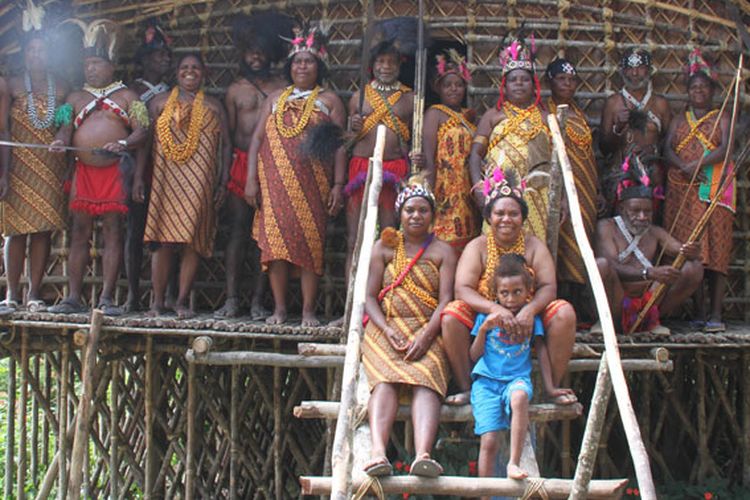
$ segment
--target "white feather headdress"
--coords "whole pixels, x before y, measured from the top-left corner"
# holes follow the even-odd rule
[[[32,31],[42,31],[45,12],[44,8],[40,6],[36,6],[31,0],[27,0],[27,5],[22,14],[22,29],[25,34]]]

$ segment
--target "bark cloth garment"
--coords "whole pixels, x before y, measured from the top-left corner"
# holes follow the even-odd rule
[[[401,84],[398,90],[386,97],[370,84],[365,87],[365,99],[374,111],[364,118],[362,130],[357,134],[357,141],[361,140],[373,129],[381,123],[390,129],[397,137],[400,145],[403,150],[410,140],[410,130],[406,123],[393,112],[393,108],[403,95],[411,91],[409,87]],[[383,161],[383,184],[378,204],[381,209],[392,210],[396,199],[399,183],[409,174],[409,165],[405,158]],[[348,172],[348,182],[344,189],[344,193],[349,199],[348,203],[361,206],[369,163],[368,158],[364,157],[353,156],[350,161]]]
[[[177,162],[167,158],[158,133],[154,133],[153,159],[154,171],[144,238],[144,242],[186,244],[203,257],[211,257],[216,227],[216,217],[213,200],[220,153],[220,124],[218,115],[209,107],[204,105],[205,112],[195,153],[186,162]],[[173,118],[170,122],[170,129],[175,142],[179,144],[186,142],[191,118],[193,103],[177,101],[177,115],[179,123]]]
[[[569,108],[565,129],[565,142],[567,153],[571,162],[583,220],[586,233],[590,240],[593,235],[597,218],[597,209],[596,202],[598,182],[598,170],[592,146],[592,136],[584,113],[573,103]],[[558,253],[557,272],[558,280],[583,284],[587,282],[587,275],[581,254],[575,239],[572,225],[569,216],[560,229],[558,244]],[[558,107],[550,97],[547,102],[549,112],[555,114]]]
[[[497,124],[491,133],[485,159],[485,175],[491,175],[496,167],[501,167],[505,172],[514,171],[520,180],[524,179],[526,183],[524,198],[528,204],[529,214],[524,227],[546,244],[548,205],[548,194],[551,142],[548,128],[542,118],[542,113],[538,106],[533,105],[525,109],[521,109],[506,101],[502,106],[506,118]]]
[[[370,391],[379,383],[401,384],[426,387],[436,392],[442,397],[446,395],[449,371],[441,336],[437,336],[424,356],[416,361],[403,361],[404,352],[395,351],[382,331],[370,320],[366,326],[362,354],[362,361],[367,375]],[[438,303],[439,293],[439,269],[434,263],[426,259],[421,259],[413,265],[401,284],[387,293],[380,304],[388,325],[401,334],[408,341],[413,340],[422,327],[427,324]],[[393,260],[387,265],[384,273],[382,286],[387,288],[401,273],[404,266],[397,263],[409,260],[404,256],[403,243],[397,247]]]
[[[711,199],[720,185],[722,162],[701,168],[709,181],[701,183],[696,182],[688,189],[691,177],[674,167],[669,168],[664,220],[664,227],[669,230],[677,217],[672,235],[680,242],[687,241],[698,222],[705,212]],[[701,259],[707,269],[727,274],[732,250],[732,236],[735,206],[735,182],[732,180],[720,200],[719,206],[713,212],[701,240]],[[713,136],[709,137],[716,121],[720,117],[717,109],[697,120],[689,109],[686,113],[686,120],[677,127],[671,146],[680,159],[687,163],[695,161],[716,148],[721,141],[721,129],[717,126]],[[678,216],[682,200],[686,195],[687,199]],[[727,166],[729,175],[734,167],[731,163]]]
[[[311,271],[318,275],[323,275],[323,255],[326,237],[327,209],[332,174],[325,166],[299,154],[299,146],[303,141],[307,131],[318,122],[331,120],[317,100],[314,109],[304,130],[298,135],[287,138],[281,134],[276,123],[276,114],[282,109],[278,105],[265,123],[265,136],[259,152],[258,167],[261,201],[260,213],[254,219],[253,235],[261,251],[261,263],[265,271],[271,261],[281,260]],[[298,124],[306,99],[294,99],[287,102],[283,118],[286,128]]]
[[[6,236],[51,231],[65,228],[65,195],[63,188],[66,166],[65,155],[50,153],[46,149],[12,148],[10,161],[13,167],[10,174],[8,194],[2,203],[2,234]],[[27,143],[48,144],[54,140],[55,130],[53,125],[45,129],[37,129],[31,124],[27,112],[27,96],[23,95],[15,100],[11,109],[10,132],[12,141]],[[34,94],[34,99],[39,117],[44,115],[46,108],[46,96]]]
[[[477,291],[486,299],[494,302],[496,298],[492,291],[492,279],[501,256],[507,253],[517,253],[521,255],[525,255],[525,237],[522,233],[516,243],[511,248],[503,248],[496,244],[491,234],[487,234],[487,244],[494,243],[492,247],[488,246],[487,259],[482,275],[478,284]],[[469,304],[459,299],[450,302],[440,314],[452,316],[470,330],[473,329],[476,313]],[[541,314],[545,329],[560,308],[569,303],[562,299],[555,299],[547,305]]]
[[[227,189],[236,196],[240,198],[244,198],[244,194],[247,177],[247,161],[248,155],[247,150],[243,150],[238,148],[234,148],[234,155],[233,162],[231,167]]]
[[[445,113],[449,118],[439,126],[437,133],[437,144],[434,162],[436,171],[435,189],[436,209],[434,231],[437,237],[447,242],[461,251],[468,242],[481,232],[481,219],[471,194],[472,185],[468,167],[468,160],[476,127],[465,117],[467,110],[459,113],[443,105],[436,105],[432,107]]]

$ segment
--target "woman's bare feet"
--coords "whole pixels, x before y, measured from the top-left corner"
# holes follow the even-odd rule
[[[152,306],[146,314],[149,317],[158,317],[166,315],[170,312],[170,309],[168,309],[164,306],[162,306],[152,305]]]
[[[317,317],[314,313],[304,313],[303,311],[301,326],[306,327],[315,327],[320,326],[320,322]]]
[[[175,304],[174,310],[177,315],[178,319],[185,320],[193,318],[196,314],[191,308],[185,305],[181,304]]]
[[[214,312],[213,317],[216,319],[223,319],[234,318],[239,315],[239,299],[236,297],[228,297],[222,307]]]
[[[507,468],[507,477],[511,479],[518,479],[516,480],[524,479],[528,477],[528,473],[522,469],[516,464],[508,463]]]
[[[266,318],[265,323],[268,325],[279,325],[285,323],[287,319],[287,315],[286,311],[275,311],[270,317]]]

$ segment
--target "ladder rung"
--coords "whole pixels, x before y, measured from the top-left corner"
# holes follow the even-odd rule
[[[433,479],[422,478],[415,476],[392,476],[378,479],[385,494],[398,494],[405,493],[419,495],[453,495],[473,497],[495,495],[511,497],[519,497],[523,496],[529,483],[541,479],[536,477],[523,481],[501,478],[483,478],[452,476],[444,476]],[[592,480],[589,485],[588,500],[599,499],[619,498],[627,485],[628,479],[612,479],[608,480]],[[303,495],[328,495],[331,491],[332,481],[331,477],[301,476],[300,481]],[[573,479],[544,479],[543,487],[549,498],[567,498],[573,485]],[[353,480],[353,491],[357,490],[367,476],[359,475]]]
[[[568,405],[560,405],[548,403],[529,405],[529,416],[532,421],[541,422],[559,420],[570,420],[580,417],[583,411],[583,406],[579,403]],[[293,411],[295,417],[306,419],[327,419],[332,420],[337,418],[340,403],[328,401],[303,401],[300,405],[295,407]],[[472,406],[468,405],[455,406],[443,405],[441,409],[440,422],[466,422],[473,421]],[[411,414],[409,405],[399,405],[396,420],[407,420]],[[360,410],[355,409],[354,415],[359,415]]]

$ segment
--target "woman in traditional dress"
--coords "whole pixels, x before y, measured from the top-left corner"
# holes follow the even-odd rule
[[[151,315],[159,315],[165,311],[164,300],[171,263],[175,252],[182,251],[178,296],[174,309],[180,319],[186,319],[195,315],[189,304],[189,295],[201,257],[211,257],[216,229],[216,209],[223,202],[231,152],[227,121],[224,109],[218,100],[205,94],[202,88],[205,66],[199,54],[185,54],[178,60],[177,85],[171,92],[160,94],[151,101],[149,108],[156,129],[153,135],[153,178],[144,241],[152,243],[152,274],[153,292]],[[139,162],[134,193],[137,202],[143,202],[143,177],[145,162]]]
[[[371,390],[368,411],[372,440],[371,460],[364,471],[373,477],[392,473],[392,467],[386,456],[386,449],[398,406],[399,392],[404,387],[411,387],[411,409],[416,457],[411,469],[412,474],[436,477],[442,473],[442,467],[429,457],[438,427],[441,400],[445,397],[449,373],[440,332],[440,312],[452,298],[456,255],[449,245],[435,238],[430,229],[434,215],[434,197],[426,184],[412,179],[398,197],[395,208],[400,218],[401,229],[386,228],[373,249],[367,288],[366,309],[369,319],[365,333],[362,360]]]
[[[524,232],[523,225],[530,212],[522,191],[512,173],[508,174],[497,168],[483,183],[482,195],[487,199],[483,214],[489,226],[487,233],[477,237],[467,245],[458,262],[455,287],[456,300],[447,305],[442,314],[442,335],[447,355],[460,393],[446,398],[448,404],[465,404],[469,402],[471,382],[470,376],[471,366],[469,355],[470,340],[469,333],[477,313],[500,315],[500,326],[512,336],[530,336],[535,315],[542,315],[554,382],[559,387],[565,372],[575,338],[576,315],[572,306],[564,300],[556,300],[556,280],[555,265],[545,243],[532,234]],[[502,254],[514,253],[524,256],[535,275],[533,298],[515,315],[495,302],[491,287],[493,273]],[[560,397],[555,402],[565,404],[573,402],[572,398]]]
[[[690,54],[688,69],[688,106],[684,113],[676,117],[671,123],[665,143],[665,157],[669,162],[667,192],[665,203],[664,226],[677,240],[686,242],[719,190],[721,179],[732,174],[733,164],[723,165],[729,143],[729,117],[715,108],[713,98],[716,85],[716,76],[708,63],[697,49]],[[719,198],[719,205],[712,214],[700,242],[702,259],[708,279],[710,298],[710,313],[702,328],[707,332],[720,332],[726,330],[722,320],[722,309],[732,248],[732,236],[736,198],[735,183],[733,178],[725,187]],[[702,288],[699,287],[696,297],[699,324],[706,320]]]
[[[434,189],[436,207],[434,231],[437,237],[447,242],[459,253],[469,241],[480,233],[481,219],[471,196],[471,180],[468,168],[468,159],[476,126],[473,122],[474,110],[462,108],[470,75],[465,59],[452,49],[446,54],[438,55],[433,87],[440,98],[440,103],[427,110],[424,120],[424,137],[426,174]]]
[[[67,162],[64,155],[51,153],[44,149],[15,148],[11,150],[3,148],[7,163],[0,175],[0,199],[2,203],[2,232],[5,237],[5,266],[8,283],[6,299],[0,303],[0,313],[13,312],[22,301],[20,282],[26,256],[27,238],[29,242],[30,273],[27,306],[31,311],[44,310],[45,304],[41,296],[41,283],[47,264],[53,231],[64,229],[66,225],[65,195],[63,188]],[[2,129],[9,130],[10,140],[22,143],[48,144],[53,141],[57,130],[65,119],[62,114],[56,117],[56,110],[64,103],[70,87],[49,71],[46,32],[43,28],[44,10],[30,3],[24,13],[24,34],[23,38],[24,74],[9,80],[7,89],[11,104],[10,111],[0,116],[3,121]]]
[[[549,64],[545,73],[550,85],[551,95],[546,101],[546,108],[549,113],[555,114],[559,105],[568,105],[568,110],[565,123],[565,142],[566,150],[572,166],[585,229],[590,239],[593,235],[597,216],[598,174],[596,162],[592,146],[592,135],[584,113],[575,103],[575,93],[579,83],[579,79],[573,64],[565,59],[557,58]],[[572,224],[570,218],[566,218],[560,229],[558,245],[558,281],[580,285],[585,285],[587,276],[582,257],[574,236]]]
[[[515,40],[501,52],[502,78],[499,98],[496,109],[490,109],[482,116],[475,135],[469,162],[472,180],[475,185],[497,168],[514,172],[526,185],[524,197],[528,205],[529,215],[525,223],[528,230],[546,243],[548,204],[549,167],[551,146],[549,131],[546,124],[546,113],[540,105],[540,83],[534,72],[533,53],[520,40]],[[475,194],[480,208],[485,204],[481,190],[476,190]]]
[[[331,123],[343,129],[346,118],[342,101],[333,91],[320,87],[327,73],[325,35],[315,28],[294,38],[286,67],[287,75],[293,84],[288,87],[272,92],[265,101],[248,151],[248,174],[245,192],[246,202],[259,210],[254,220],[253,232],[261,251],[261,264],[268,273],[274,300],[274,314],[265,320],[267,324],[281,324],[287,320],[287,291],[290,274],[298,274],[301,278],[302,300],[302,326],[319,326],[316,312],[318,283],[323,271],[323,255],[325,246],[327,218],[337,213],[343,206],[342,192],[346,175],[346,154],[343,147],[337,147],[330,162],[315,160],[301,148],[312,128],[322,123]]]

